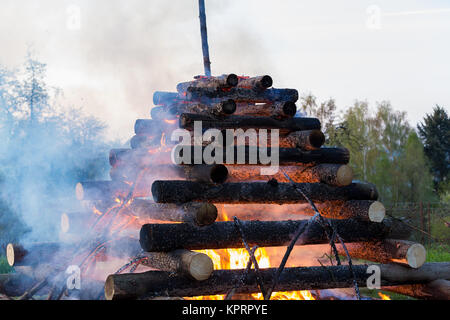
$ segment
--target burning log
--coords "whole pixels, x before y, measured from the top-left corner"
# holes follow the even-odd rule
[[[264,90],[271,87],[273,83],[273,82],[272,78],[268,75],[263,75],[265,76],[259,76],[240,80],[237,86],[240,88],[252,89],[253,90],[259,91]]]
[[[318,183],[320,182],[336,186],[345,186],[351,184],[353,177],[353,171],[348,165],[332,164],[320,164],[316,166],[284,166],[275,174],[269,177],[281,182],[290,182],[284,175],[285,172],[293,181],[299,183]],[[229,177],[227,181],[230,182],[255,181],[262,180],[267,182],[268,176],[261,174],[261,166],[227,166]]]
[[[276,118],[265,117],[243,116],[233,115],[223,118],[200,114],[188,113],[184,113],[180,115],[179,126],[184,129],[193,130],[195,121],[201,121],[202,127],[204,130],[212,128],[221,130],[226,129],[256,129],[254,128],[263,129],[280,129],[282,133],[296,131],[320,129],[321,125],[319,120],[316,118],[291,118],[282,120],[274,119]]]
[[[117,181],[85,181],[77,183],[75,190],[76,198],[81,201],[82,200],[111,200],[117,197],[122,197],[127,195],[131,190],[131,186],[125,182]]]
[[[439,279],[423,284],[414,284],[398,286],[394,286],[382,287],[382,290],[398,293],[404,295],[410,296],[418,299],[431,300],[450,300],[450,281],[443,279]]]
[[[213,263],[210,257],[203,253],[195,252],[182,249],[166,253],[162,252],[146,252],[143,256],[147,258],[143,263],[145,265],[152,268],[158,269],[162,271],[166,271],[188,276],[192,279],[200,281],[208,279],[212,273],[214,269]]]
[[[152,192],[155,202],[164,203],[182,203],[194,201],[221,203],[276,203],[280,204],[291,203],[305,203],[306,201],[296,188],[301,188],[305,194],[309,196],[312,201],[319,202],[338,200],[346,201],[349,200],[377,200],[378,193],[374,185],[366,183],[353,183],[347,186],[341,187],[335,187],[319,183],[296,183],[295,185],[288,183],[277,183],[272,180],[267,183],[261,182],[237,183],[226,183],[217,185],[205,184],[188,181],[167,181],[157,180],[152,185]]]
[[[171,296],[195,296],[225,294],[234,287],[234,280],[240,277],[244,270],[215,270],[209,279],[202,281],[194,281],[181,276],[173,276],[170,272],[158,271],[150,271],[142,273],[128,274],[117,274],[108,276],[105,285],[105,296],[107,300],[134,299],[143,296],[159,296],[165,294]],[[348,266],[342,266],[285,268],[279,279],[276,291],[317,290],[335,288],[347,288],[353,286],[353,281]],[[377,265],[381,270],[381,285],[399,285],[414,282],[425,283],[430,277],[434,280],[449,272],[450,268],[448,263],[430,263],[425,265],[420,269],[411,269],[389,265]],[[236,289],[236,293],[256,293],[260,292],[257,280],[257,274],[255,270],[251,269],[241,285]],[[354,265],[353,269],[356,281],[360,287],[367,287],[368,278],[372,273],[367,265]],[[271,286],[277,268],[269,268],[261,269],[259,274],[264,285]],[[392,277],[386,279],[382,276],[388,274],[392,271],[401,271],[402,275],[398,278]],[[424,268],[420,274],[415,272]]]
[[[325,141],[325,137],[323,133],[319,130],[309,130],[307,131],[298,131],[290,133],[283,141],[283,145],[280,144],[281,147],[294,148],[300,148],[306,150],[314,150],[318,149],[322,146]]]
[[[166,119],[176,119],[175,115],[168,112],[167,111],[165,107],[161,106],[156,106],[151,109],[150,114],[152,120],[156,120],[160,121]]]
[[[234,100],[230,99],[211,105],[196,103],[192,104],[190,103],[174,104],[169,107],[168,113],[172,115],[179,115],[185,113],[191,113],[208,115],[215,116],[224,116],[233,114],[236,110],[236,104]]]
[[[234,87],[227,90],[223,90],[214,88],[208,88],[188,87],[186,91],[186,100],[198,100],[202,101],[212,99],[219,99],[226,98],[235,100],[236,102],[240,102],[263,103],[279,101],[287,101],[296,102],[298,99],[298,91],[294,89],[274,89],[274,88],[261,91],[243,88]]]
[[[7,261],[10,266],[20,266],[35,265],[50,260],[59,251],[61,247],[59,243],[47,242],[37,243],[25,246],[18,244],[9,243],[6,247],[6,255]]]
[[[383,263],[396,263],[405,265],[414,268],[420,268],[425,263],[426,257],[426,249],[420,244],[408,241],[400,240],[386,239],[386,240],[375,242],[347,243],[346,246],[351,257]],[[345,252],[341,245],[337,246],[338,251],[341,255],[345,255]]]
[[[198,226],[205,226],[214,223],[217,218],[218,212],[215,205],[208,203],[187,203],[179,205],[175,204],[160,204],[154,203],[148,200],[140,199],[134,199],[134,200],[129,207],[131,213],[143,219],[152,219],[165,221],[184,222],[191,223]]]
[[[163,132],[169,132],[177,128],[177,120],[173,119],[164,119],[164,121],[155,120],[151,119],[137,119],[135,123],[134,130],[136,134],[143,134],[151,136],[157,136],[161,137]]]
[[[153,95],[153,104],[156,105],[169,105],[175,103],[179,103],[183,101],[184,100],[178,93],[174,92],[169,92],[155,91]]]
[[[239,104],[238,111],[234,114],[242,116],[257,116],[261,117],[263,116],[272,117],[276,119],[281,119],[292,118],[296,114],[297,108],[294,102],[288,101],[286,102],[278,102],[262,104]]]
[[[161,151],[157,149],[110,149],[109,162],[112,167],[127,165],[142,169],[142,168],[156,166],[154,165],[169,164],[173,164],[171,157],[171,150],[163,150]]]
[[[228,88],[235,87],[238,83],[238,76],[235,74],[225,74],[218,77],[209,77],[203,76],[194,81],[180,83],[176,86],[178,93],[183,94],[186,92],[189,87],[202,88],[210,88],[214,89],[223,88]]]
[[[353,218],[366,221],[379,222],[383,221],[385,214],[385,208],[382,203],[377,201],[365,200],[351,200],[349,201],[327,201],[315,204],[322,216],[332,219],[349,219]],[[281,206],[274,204],[265,205],[255,204],[244,204],[242,205],[227,205],[226,210],[228,214],[237,216],[245,220],[254,219],[261,216],[270,217],[276,220],[279,213],[283,218],[287,215],[292,219],[297,219],[296,215],[306,215],[313,216],[316,212],[307,204],[286,204]]]
[[[130,141],[130,145],[132,149],[145,148],[153,148],[159,146],[160,146],[161,136],[161,132],[159,135],[155,136],[140,134],[133,136]]]
[[[197,250],[206,249],[237,248],[243,248],[241,235],[233,222],[217,222],[211,225],[203,227],[197,227],[190,224],[146,224],[142,226],[140,233],[140,243],[145,252],[166,252],[181,249]],[[299,227],[308,225],[308,220],[266,221],[259,221],[242,221],[243,230],[249,246],[257,245],[261,247],[288,245],[292,236]],[[369,241],[390,238],[401,238],[406,237],[410,234],[410,230],[389,220],[381,223],[374,223],[352,219],[346,220],[332,220],[339,234],[345,242]],[[311,222],[309,229],[304,234],[301,245],[329,243],[329,241],[323,228],[318,222]]]

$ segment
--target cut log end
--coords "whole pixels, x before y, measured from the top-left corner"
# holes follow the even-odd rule
[[[106,280],[105,282],[104,291],[105,299],[107,300],[111,300],[114,298],[115,294],[114,276],[113,275],[109,275]]]
[[[353,179],[353,171],[350,166],[346,165],[343,165],[339,167],[339,168],[336,175],[336,181],[338,186],[345,186],[350,185]]]
[[[208,203],[203,203],[197,211],[196,220],[197,225],[202,226],[210,225],[216,221],[218,215],[218,211],[216,206],[214,204]]]
[[[289,101],[284,103],[282,109],[283,109],[283,113],[287,116],[291,116],[291,117],[295,115],[297,111],[297,110],[296,106],[294,102]]]
[[[369,208],[368,215],[370,221],[375,222],[382,222],[385,216],[385,209],[384,205],[380,202],[378,201],[374,201],[370,206]]]
[[[415,243],[408,248],[406,255],[406,259],[409,266],[413,268],[419,268],[425,263],[426,257],[426,250],[423,245],[416,243]]]
[[[325,140],[325,136],[323,132],[319,130],[311,130],[309,137],[309,142],[311,146],[318,149],[319,148],[324,144]]]
[[[226,80],[226,84],[231,87],[235,87],[238,83],[238,76],[236,74],[230,73],[232,74],[227,75]]]
[[[237,107],[235,101],[231,99],[229,99],[223,102],[222,103],[222,109],[223,113],[228,114],[228,115],[233,114],[236,110]]]
[[[273,83],[273,78],[268,75],[264,75],[261,79],[260,83],[262,87],[267,88],[271,87]]]
[[[191,256],[191,259],[189,265],[189,274],[195,279],[199,281],[205,280],[209,278],[214,270],[213,263],[210,257],[209,258],[206,254],[200,253],[195,253],[195,254]]]
[[[60,224],[61,230],[63,233],[67,233],[69,231],[70,227],[70,221],[68,215],[66,213],[62,213],[61,218]]]
[[[9,243],[6,248],[6,255],[8,264],[12,267],[13,265],[14,267],[15,260],[14,245],[11,243]]]
[[[84,199],[84,192],[83,187],[81,183],[77,183],[75,188],[75,192],[77,200],[81,201],[82,200]]]

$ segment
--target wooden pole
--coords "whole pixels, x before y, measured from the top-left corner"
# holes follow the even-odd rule
[[[207,35],[206,14],[205,9],[205,5],[204,0],[199,0],[199,9],[200,27],[202,43],[203,58],[205,75],[209,77],[210,75],[211,77],[211,69],[210,64],[211,64],[209,56],[209,49]]]

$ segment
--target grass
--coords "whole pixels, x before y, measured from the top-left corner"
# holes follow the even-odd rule
[[[9,266],[8,261],[7,263],[6,257],[2,256],[0,256],[0,274],[7,273],[9,273],[13,271],[13,268]]]
[[[426,261],[429,262],[450,262],[450,244],[435,243],[430,245],[427,248],[427,257]]]

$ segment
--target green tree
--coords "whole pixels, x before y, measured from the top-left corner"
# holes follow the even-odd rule
[[[418,126],[419,134],[424,144],[425,153],[431,163],[431,168],[433,175],[435,189],[442,194],[448,191],[444,186],[448,186],[449,175],[450,171],[450,119],[445,109],[437,105],[433,110],[433,114],[427,114],[422,122]]]

